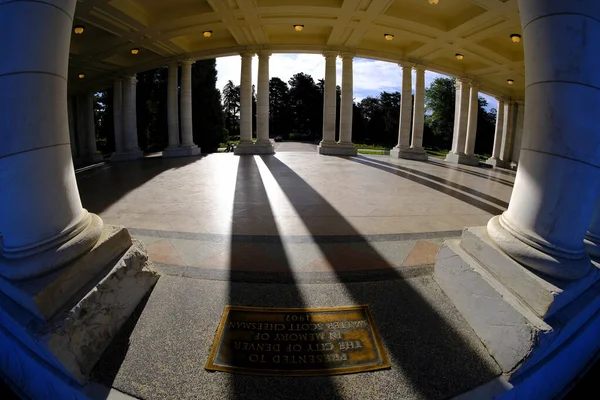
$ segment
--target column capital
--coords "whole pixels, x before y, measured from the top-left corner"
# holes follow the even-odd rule
[[[344,52],[340,54],[341,58],[344,59],[352,60],[355,56],[355,53],[349,52]]]
[[[416,64],[411,62],[405,61],[403,61],[398,63],[399,66],[404,69],[404,68],[408,68],[410,69],[414,68]]]
[[[472,82],[472,80],[468,78],[464,77],[460,77],[456,78],[457,82],[462,85],[469,84],[473,83]]]
[[[172,62],[168,62],[167,65],[168,68],[177,67],[179,66],[179,62],[177,61],[170,61]]]
[[[473,80],[469,82],[469,83],[472,88],[476,89],[480,87],[480,83],[477,81],[473,81]]]
[[[191,65],[195,63],[195,60],[191,59],[183,59],[185,60],[181,60],[180,63],[182,66],[185,65]]]
[[[507,98],[503,96],[495,96],[495,99],[499,102],[506,102],[507,100]]]
[[[412,69],[418,72],[423,71],[425,71],[425,67],[423,65],[419,64],[414,64],[416,65],[413,65]]]
[[[243,58],[250,58],[254,57],[255,53],[250,51],[243,51],[245,52],[240,52],[240,56]]]
[[[123,78],[123,80],[128,81],[132,84],[137,84],[137,79],[136,74],[131,74],[129,75],[125,75]]]
[[[269,50],[259,50],[257,53],[260,59],[260,57],[264,57],[269,58],[272,54],[273,53]]]
[[[325,51],[324,50],[323,55],[326,59],[329,58],[337,58],[338,54],[338,52],[334,51]]]

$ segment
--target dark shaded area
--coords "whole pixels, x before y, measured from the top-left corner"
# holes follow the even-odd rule
[[[514,183],[510,181],[485,174],[457,166],[451,165],[441,162],[434,161],[430,159],[427,164],[429,164],[444,168],[458,171],[467,174],[478,177],[508,186],[513,187]],[[493,172],[498,172],[496,168]]]
[[[435,398],[446,397],[451,393],[458,394],[470,388],[464,386],[464,380],[440,379],[449,373],[457,377],[469,376],[482,383],[498,373],[497,367],[488,360],[482,359],[471,347],[444,319],[407,281],[396,279],[385,283],[391,285],[384,294],[386,301],[373,302],[373,297],[364,285],[347,283],[343,285],[355,304],[369,304],[389,354],[403,374],[410,382],[412,388],[425,398]],[[263,160],[295,209],[300,212],[308,204],[328,209],[328,214],[338,217],[345,226],[344,230],[356,236],[361,236],[331,204],[290,168],[274,156],[262,156]],[[336,274],[344,269],[345,260],[327,251],[321,244],[317,243]],[[369,256],[392,272],[393,266],[388,264],[368,242],[363,239],[362,246],[367,249]],[[317,234],[317,230],[308,219],[303,218],[306,226],[313,236]]]

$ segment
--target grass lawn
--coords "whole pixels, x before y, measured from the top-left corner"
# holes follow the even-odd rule
[[[440,157],[445,157],[449,151],[447,150],[442,150],[435,148],[437,149],[426,148],[425,151],[428,154]]]
[[[371,149],[367,149],[357,148],[357,152],[360,154],[382,155],[386,155],[386,151],[385,150]]]
[[[380,150],[387,150],[387,148],[383,146],[379,145],[372,145],[364,144],[354,143],[354,147],[358,149]]]

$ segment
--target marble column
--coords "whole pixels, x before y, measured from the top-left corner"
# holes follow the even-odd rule
[[[124,148],[123,127],[123,90],[122,79],[118,78],[113,81],[113,121],[114,131],[115,149],[115,153],[118,154],[122,153]]]
[[[524,114],[524,101],[515,101],[514,110],[514,128],[512,148],[512,154],[511,159],[510,168],[517,168],[520,157],[520,151],[522,143],[523,134]]]
[[[253,154],[253,148],[254,144],[252,138],[252,59],[255,53],[245,52],[241,54],[241,68],[240,91],[240,140],[234,150],[234,154],[238,155],[247,154]]]
[[[73,96],[68,94],[67,99],[67,111],[68,115],[69,135],[72,156],[74,160],[78,158],[79,154],[77,146],[75,120],[73,106]]]
[[[465,155],[471,158],[472,165],[478,165],[479,161],[475,155],[475,147],[477,131],[478,117],[479,106],[478,85],[476,82],[471,82],[470,87],[469,107],[465,148]]]
[[[178,92],[178,73],[179,65],[176,61],[168,64],[167,102],[168,146],[164,151],[163,149],[163,157],[169,157],[178,156],[178,152],[180,143],[179,116]]]
[[[181,78],[180,105],[181,137],[181,143],[180,148],[184,153],[185,156],[194,156],[200,154],[200,149],[193,143],[193,126],[192,103],[192,68],[193,60],[185,60],[181,62],[182,71]]]
[[[143,152],[139,149],[138,140],[137,123],[136,100],[136,88],[137,80],[135,74],[126,76],[122,79],[122,122],[123,148],[121,153],[117,152],[111,156],[110,161],[124,161],[138,159],[143,157]]]
[[[556,278],[571,280],[581,278],[591,270],[591,264],[583,243],[596,207],[600,186],[598,171],[600,167],[600,136],[598,132],[600,112],[589,104],[600,104],[600,83],[597,72],[600,62],[595,46],[600,38],[600,8],[595,1],[563,2],[536,0],[521,0],[519,4],[524,37],[525,61],[527,68],[525,97],[524,132],[519,165],[508,210],[498,217],[494,217],[488,224],[488,234],[506,253],[529,268]],[[505,121],[511,121],[512,108],[509,104]],[[502,153],[509,147],[508,138],[502,146]],[[596,228],[593,222],[592,235]]]
[[[75,95],[75,114],[76,122],[75,120],[77,143],[79,156],[80,156],[78,161],[83,163],[86,156],[88,152],[87,147],[86,128],[85,108],[85,98],[81,94]]]
[[[258,52],[258,76],[257,99],[257,114],[256,118],[257,124],[257,140],[253,148],[253,154],[272,154],[274,151],[273,145],[269,139],[269,78],[269,59],[271,52],[263,50]]]
[[[512,154],[514,131],[514,111],[515,109],[513,101],[507,101],[504,105],[505,111],[504,109],[503,132],[500,151],[500,156],[501,166],[507,168],[510,166]]]
[[[102,161],[103,159],[102,155],[98,153],[97,148],[95,126],[94,103],[94,92],[88,92],[85,96],[85,114],[84,119],[85,121],[86,133],[87,153],[86,158],[87,162],[94,163]]]
[[[53,2],[40,1],[33,3],[10,2],[0,4],[0,13],[8,20],[23,21],[23,27],[13,24],[5,28],[0,24],[0,32],[8,54],[2,55],[7,62],[0,63],[0,79],[5,87],[16,87],[20,89],[0,91],[0,107],[5,117],[0,119],[0,204],[0,229],[2,233],[0,248],[0,275],[9,279],[28,279],[48,273],[88,251],[98,240],[102,226],[100,218],[87,212],[82,206],[77,187],[71,154],[67,110],[67,87],[69,44],[75,1],[64,1],[68,12],[54,9]],[[26,21],[37,21],[27,25]]]
[[[473,165],[477,165],[473,159],[473,158],[465,154],[466,142],[466,136],[469,118],[468,117],[470,105],[470,80],[463,78],[457,78],[457,93],[456,98],[458,101],[456,104],[454,126],[453,142],[451,151],[446,155],[446,161],[462,164]]]
[[[401,65],[402,71],[402,80],[399,125],[399,136],[398,143],[390,152],[390,156],[397,158],[405,158],[404,156],[410,153],[411,118],[412,110],[412,70],[413,64],[408,63],[404,63]]]
[[[424,126],[425,96],[425,69],[421,66],[415,66],[414,69],[416,73],[415,91],[413,113],[413,120],[412,137],[410,150],[411,158],[419,160],[428,160],[427,155],[422,147]]]
[[[504,115],[504,106],[505,100],[501,97],[497,97],[498,104],[497,109],[497,115],[492,155],[485,163],[495,166],[499,166],[501,145],[503,133]]]
[[[341,96],[340,119],[340,136],[338,144],[339,150],[339,154],[344,155],[357,155],[357,151],[352,142],[353,104],[354,106],[353,89],[353,63],[354,53],[344,53],[341,55],[342,59],[342,79]]]
[[[338,145],[335,141],[336,115],[336,65],[337,53],[333,52],[324,52],[325,62],[325,75],[324,96],[323,119],[323,137],[318,147],[319,154],[338,154]]]

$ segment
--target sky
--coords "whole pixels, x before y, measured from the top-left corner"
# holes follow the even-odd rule
[[[370,96],[378,96],[380,92],[385,91],[392,92],[401,90],[402,69],[394,63],[358,58],[354,58],[353,82],[355,102],[359,102],[364,98]],[[314,54],[273,54],[270,58],[270,77],[278,77],[286,82],[296,73],[303,72],[312,76],[316,80],[324,78],[325,66],[325,60],[322,55]],[[216,58],[218,75],[217,86],[221,91],[229,79],[238,86],[240,82],[241,64],[241,56]],[[425,84],[427,88],[436,78],[445,76],[434,72],[425,71]],[[252,67],[252,83],[257,85],[258,57],[254,56]],[[497,102],[493,97],[480,93],[480,97],[488,99],[488,108],[497,108]],[[342,62],[338,57],[337,62],[337,84],[341,86]],[[413,72],[412,82],[414,93],[415,77]]]

